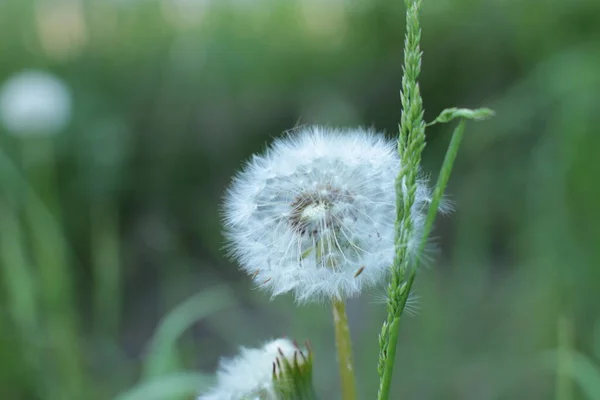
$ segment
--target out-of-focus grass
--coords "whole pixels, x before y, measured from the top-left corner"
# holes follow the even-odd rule
[[[163,375],[174,370],[182,368],[181,362],[176,345],[178,338],[192,325],[214,313],[224,308],[232,303],[232,296],[223,286],[206,290],[190,298],[169,313],[160,323],[150,343],[144,362],[144,376],[148,379]]]
[[[337,398],[332,329],[326,307],[296,308],[288,297],[269,302],[268,295],[252,289],[250,281],[223,257],[218,207],[225,185],[244,158],[296,123],[364,124],[395,134],[397,128],[404,12],[402,1],[228,1],[71,1],[52,4],[33,0],[7,0],[0,3],[0,82],[23,68],[46,68],[63,78],[74,94],[73,120],[65,132],[47,140],[15,138],[0,127],[0,264],[0,398],[14,399],[107,399],[119,395],[147,399],[175,385],[183,397],[205,385],[219,358],[281,334],[312,341],[316,352],[315,381],[323,398]],[[438,221],[436,235],[440,251],[430,269],[423,270],[415,286],[421,299],[420,314],[404,326],[399,347],[394,398],[443,399],[549,399],[558,397],[555,355],[542,367],[538,359],[560,345],[555,322],[565,314],[575,327],[570,347],[574,368],[567,369],[566,394],[574,399],[594,398],[597,387],[594,324],[600,314],[600,227],[600,168],[597,159],[600,144],[597,94],[600,90],[600,1],[549,2],[544,0],[495,2],[455,0],[424,2],[422,89],[428,121],[449,105],[492,107],[498,117],[469,127],[448,190],[457,212]],[[377,336],[385,309],[366,296],[347,306],[356,348],[360,398],[371,399],[376,391]],[[430,127],[423,170],[437,171],[451,133],[446,127]],[[220,283],[230,286],[231,292],[214,292]]]
[[[182,398],[185,399],[195,398],[202,391],[207,389],[207,383],[211,381],[204,375],[199,373],[185,372],[168,373],[154,380],[152,380],[138,385],[122,394],[117,395],[115,400],[157,400]]]

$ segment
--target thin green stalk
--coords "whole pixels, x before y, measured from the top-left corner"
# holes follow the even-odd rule
[[[347,317],[345,309],[345,303],[341,300],[333,300],[333,315],[335,330],[335,335],[338,359],[341,387],[342,400],[356,400],[356,386],[352,356],[352,347]]]
[[[382,336],[385,335],[384,339],[386,344],[384,361],[380,367],[380,372],[381,378],[378,399],[381,400],[388,399],[395,360],[396,349],[400,324],[400,318],[411,290],[416,274],[418,261],[423,252],[426,245],[428,236],[431,231],[441,201],[451,173],[464,132],[465,121],[461,120],[459,124],[453,133],[433,194],[417,256],[410,259],[407,263],[409,265],[408,272],[408,277],[405,282],[401,283],[398,288],[399,298],[389,300],[395,302],[394,305],[397,305],[396,312],[384,325]]]
[[[408,242],[414,231],[411,209],[415,201],[418,183],[419,167],[422,152],[425,146],[425,124],[423,120],[423,107],[418,82],[421,65],[420,37],[421,33],[419,21],[420,0],[406,0],[406,30],[404,52],[404,60],[401,95],[402,112],[399,130],[398,152],[403,164],[396,179],[395,189],[396,193],[395,254],[390,281],[388,285],[388,315],[379,338],[380,344],[378,371],[380,376],[379,399],[388,399],[399,325],[398,319],[405,305],[410,288],[405,281],[409,267]],[[408,279],[412,285],[413,276]]]
[[[49,398],[57,398],[43,366],[42,346],[41,346],[38,302],[36,282],[32,273],[31,266],[27,258],[21,224],[15,210],[2,199],[0,203],[0,252],[0,269],[5,291],[7,295],[7,302],[16,330],[20,336],[22,351],[31,375],[31,381],[36,383],[39,394],[43,394]]]
[[[26,176],[32,186],[43,198],[46,204],[41,203],[33,191],[27,190],[24,197],[24,210],[31,236],[33,258],[38,268],[42,306],[45,320],[45,336],[53,351],[52,356],[63,398],[79,398],[83,396],[86,378],[79,342],[78,331],[77,311],[75,307],[75,298],[69,268],[66,241],[55,219],[58,212],[58,196],[56,192],[56,178],[54,174],[54,153],[51,138],[41,138],[36,141],[23,141],[23,154]]]
[[[454,163],[461,143],[463,138],[465,125],[465,120],[461,120],[458,125],[454,130],[436,183],[423,232],[423,235],[418,252],[419,257],[423,252],[427,244],[429,233],[431,232],[441,201],[451,174]]]
[[[10,309],[17,332],[20,334],[23,345],[23,352],[32,376],[31,380],[37,382],[36,391],[40,396],[44,396],[49,399],[59,399],[63,397],[59,386],[55,384],[53,377],[48,372],[45,356],[47,333],[40,325],[44,315],[39,299],[39,280],[35,275],[28,252],[27,240],[20,217],[20,205],[23,201],[22,193],[34,200],[34,195],[24,178],[5,153],[0,150],[0,178],[4,191],[0,195],[0,259],[2,273]],[[37,202],[38,207],[42,204]]]
[[[556,391],[556,400],[573,400],[573,385],[571,377],[573,368],[572,351],[572,325],[566,316],[562,316],[558,319],[557,326],[558,341],[557,360]]]
[[[96,203],[92,205],[91,214],[92,231],[91,236],[94,277],[94,316],[98,331],[107,334],[112,338],[116,338],[119,330],[121,299],[121,277],[119,257],[119,251],[118,214],[115,206],[110,203]]]
[[[8,295],[11,313],[15,323],[23,337],[34,338],[39,329],[38,319],[39,313],[37,308],[36,287],[32,272],[25,253],[23,242],[21,225],[15,212],[1,200],[0,203],[0,248],[0,259],[5,285],[5,289]]]

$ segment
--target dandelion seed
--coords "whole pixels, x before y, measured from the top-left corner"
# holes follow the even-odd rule
[[[365,266],[361,266],[356,272],[355,271],[354,278],[356,278],[360,275],[361,275],[365,268]]]
[[[230,253],[255,282],[270,291],[274,296],[292,291],[299,302],[342,299],[358,295],[366,288],[376,286],[384,281],[394,257],[394,221],[396,214],[395,178],[401,166],[396,142],[385,139],[383,135],[361,129],[338,130],[316,126],[303,126],[277,141],[262,155],[254,155],[245,167],[234,179],[225,199],[224,210],[225,227]],[[418,245],[431,193],[424,179],[419,181],[415,202],[411,210],[415,239],[409,241],[409,254],[413,256]]]

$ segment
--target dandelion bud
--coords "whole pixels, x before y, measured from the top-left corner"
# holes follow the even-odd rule
[[[357,295],[365,288],[374,286],[383,282],[394,259],[394,247],[396,208],[395,180],[402,163],[398,155],[396,142],[385,139],[383,135],[360,129],[339,130],[314,126],[301,128],[284,138],[277,140],[263,155],[255,155],[235,178],[226,196],[224,208],[224,217],[230,253],[257,284],[271,292],[273,296],[292,291],[299,302],[347,298]],[[417,248],[426,213],[426,205],[430,200],[430,192],[424,181],[419,181],[411,214],[413,230],[408,245],[408,254],[412,256]]]
[[[287,339],[278,339],[266,344],[260,349],[252,349],[242,348],[240,353],[236,358],[222,360],[217,375],[217,385],[209,392],[200,396],[197,400],[311,400],[316,398],[312,385],[312,353],[309,348],[302,350],[291,341]]]

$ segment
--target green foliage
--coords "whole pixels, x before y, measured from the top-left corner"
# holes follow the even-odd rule
[[[180,357],[178,353],[177,342],[186,330],[204,318],[224,308],[233,304],[232,295],[228,289],[222,286],[209,289],[201,292],[188,299],[170,312],[160,323],[156,329],[152,338],[143,364],[144,378],[149,379],[162,376],[182,368]]]
[[[203,390],[206,390],[211,381],[204,374],[188,372],[177,372],[166,374],[157,378],[139,384],[126,392],[115,397],[115,400],[155,400],[184,398],[185,399],[193,398]]]

